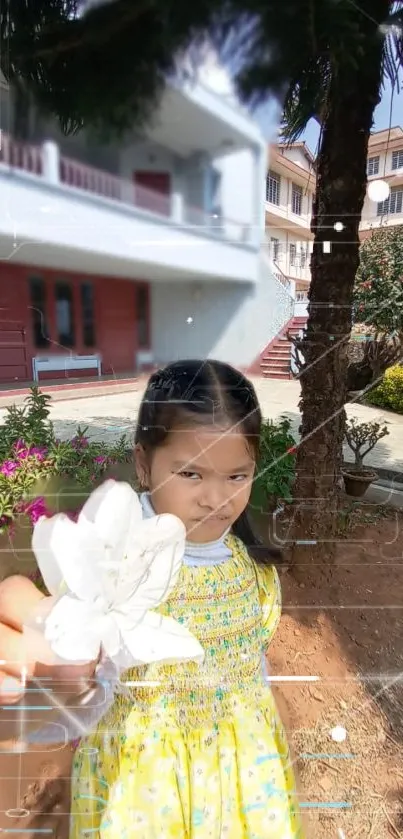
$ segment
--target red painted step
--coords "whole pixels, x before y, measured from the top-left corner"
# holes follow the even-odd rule
[[[278,379],[288,379],[292,378],[291,367],[291,345],[287,337],[288,332],[291,336],[296,337],[305,326],[307,322],[307,317],[298,316],[293,318],[285,324],[277,335],[267,346],[262,352],[258,361],[250,370],[250,372],[258,372],[264,377]]]

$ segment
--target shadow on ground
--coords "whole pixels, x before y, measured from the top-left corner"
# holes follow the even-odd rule
[[[326,616],[339,640],[345,659],[351,663],[351,669],[364,681],[366,690],[376,701],[387,718],[392,736],[403,743],[403,512],[390,507],[350,498],[342,493],[341,510],[326,513],[335,516],[338,532],[334,563],[329,574],[321,575],[322,560],[329,544],[324,539],[322,555],[320,547],[315,550],[315,560],[318,564],[318,579],[311,572],[304,582],[304,566],[311,568],[312,546],[301,544],[299,548],[300,567],[297,586],[288,575],[282,576],[284,593],[284,611],[305,627],[320,623],[321,617]],[[260,533],[267,542],[283,548],[285,557],[289,546],[291,518],[286,513],[282,516],[259,511],[256,518]],[[390,458],[386,440],[377,444],[377,456],[386,461]],[[288,413],[295,430],[298,426],[299,416]],[[301,534],[301,542],[312,540],[312,533]]]

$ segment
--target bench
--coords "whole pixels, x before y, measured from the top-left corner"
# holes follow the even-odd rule
[[[70,371],[86,369],[96,369],[100,378],[101,374],[101,358],[99,354],[85,355],[59,355],[37,356],[32,359],[32,363],[33,381],[39,382],[39,372],[47,372]]]

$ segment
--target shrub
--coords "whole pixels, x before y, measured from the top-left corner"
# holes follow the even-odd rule
[[[295,463],[296,441],[291,432],[291,422],[288,417],[282,416],[277,423],[272,420],[265,421],[262,425],[260,444],[260,452],[252,494],[251,502],[252,506],[265,512],[269,507],[273,508],[282,501],[290,502],[292,498],[292,489],[295,477]]]
[[[66,441],[56,439],[53,426],[49,418],[49,396],[42,394],[35,386],[26,399],[23,407],[10,406],[7,410],[6,419],[0,429],[0,533],[6,529],[22,514],[27,515],[32,525],[41,515],[54,513],[63,509],[74,514],[94,487],[110,469],[129,460],[129,442],[124,436],[112,447],[100,442],[89,441],[86,435],[86,430],[79,427],[73,439]]]
[[[379,386],[369,392],[367,396],[367,401],[371,404],[398,412],[403,414],[403,367],[399,365],[395,365],[387,369]]]
[[[354,455],[354,464],[356,469],[362,469],[364,459],[373,449],[381,439],[389,434],[387,424],[382,425],[376,421],[359,423],[357,418],[353,417],[346,420],[345,438],[348,445]]]

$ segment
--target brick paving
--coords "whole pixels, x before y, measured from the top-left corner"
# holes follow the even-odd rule
[[[53,400],[51,407],[51,418],[55,424],[57,435],[65,440],[73,435],[78,425],[88,426],[88,436],[94,439],[110,442],[117,440],[123,433],[132,438],[138,409],[145,385],[144,379],[133,384],[128,390],[100,395],[84,395],[80,392],[80,398]],[[375,408],[350,403],[347,408],[348,416],[356,416],[360,421],[381,420],[388,422],[390,435],[382,440],[368,456],[366,463],[376,468],[403,470],[403,416]],[[254,380],[265,418],[277,419],[282,414],[290,415],[294,432],[298,435],[299,417],[298,405],[300,392],[299,382],[295,381],[264,379],[258,378]],[[5,412],[2,406],[0,412],[0,423]],[[351,453],[346,449],[346,456],[351,460]],[[10,396],[9,405],[13,401]]]

